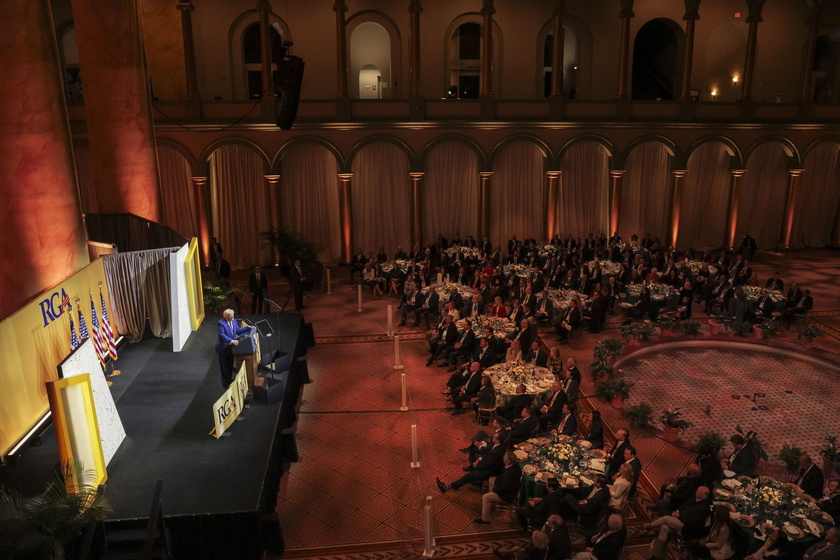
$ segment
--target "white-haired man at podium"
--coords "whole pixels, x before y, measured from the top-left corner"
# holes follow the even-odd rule
[[[222,386],[226,390],[233,381],[233,369],[234,363],[233,346],[237,346],[240,342],[236,339],[238,335],[250,332],[250,327],[240,327],[238,321],[234,320],[235,312],[231,309],[226,309],[223,314],[223,318],[217,322],[217,340],[215,345],[215,349],[218,354]]]

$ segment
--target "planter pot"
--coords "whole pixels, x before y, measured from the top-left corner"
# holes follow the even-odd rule
[[[617,396],[619,397],[613,397],[610,402],[611,406],[614,408],[619,409],[623,408],[624,401],[623,397]]]
[[[677,440],[679,433],[679,428],[670,428],[663,426],[663,437],[665,441],[673,443]]]
[[[710,334],[715,335],[719,335],[724,323],[721,323],[713,319],[709,320]]]
[[[660,328],[661,336],[664,337],[671,337],[672,335],[672,328],[668,327],[670,328]]]
[[[764,330],[758,325],[753,325],[753,333],[756,339],[760,339],[764,338]]]

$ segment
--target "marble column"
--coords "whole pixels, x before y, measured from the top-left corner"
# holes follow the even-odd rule
[[[563,80],[564,38],[563,25],[562,21],[564,10],[565,0],[556,0],[554,8],[552,12],[553,20],[552,70],[551,97],[564,97]]]
[[[735,248],[734,247],[738,217],[741,179],[746,171],[742,169],[732,169],[730,178],[729,201],[729,207],[727,227],[727,236],[724,245],[731,250]]]
[[[207,177],[196,176],[191,178],[195,192],[195,197],[199,219],[199,239],[201,250],[202,262],[204,266],[212,266],[210,253],[211,235],[210,236],[209,216],[206,192]]]
[[[411,181],[410,204],[410,243],[412,248],[416,245],[422,245],[423,239],[422,190],[423,172],[412,172],[410,175]]]
[[[676,248],[678,237],[683,186],[686,170],[672,170],[672,186],[671,209],[671,217],[670,230],[668,238],[668,245]]]
[[[610,170],[610,184],[609,197],[610,203],[609,236],[613,235],[618,229],[621,191],[623,176],[627,170]]]
[[[274,175],[265,175],[266,185],[268,192],[269,214],[270,224],[273,229],[281,230],[281,217],[278,192],[281,176],[272,174]],[[277,250],[272,256],[272,264],[279,267],[280,261],[280,256]]]
[[[629,96],[628,91],[629,87],[628,78],[629,71],[630,31],[631,20],[634,16],[633,9],[634,0],[620,0],[620,11],[619,16],[621,20],[621,25],[618,62],[619,66],[618,73],[617,99],[628,99]]]
[[[0,205],[0,236],[6,243],[0,255],[0,319],[6,318],[21,307],[32,297],[74,273],[89,262],[74,166],[71,140],[61,75],[61,65],[54,34],[49,0],[34,0],[25,2],[13,1],[0,3],[0,19],[7,30],[0,35],[0,73],[3,77],[0,87],[0,176],[4,199]]]
[[[72,6],[84,93],[87,123],[93,166],[93,176],[99,210],[104,213],[131,213],[153,221],[160,221],[160,202],[154,129],[137,0],[72,0]]]
[[[548,182],[547,202],[546,223],[546,231],[547,239],[550,240],[556,232],[556,228],[559,200],[559,191],[560,179],[562,171],[546,171]]]
[[[479,204],[478,227],[480,236],[489,235],[489,231],[491,204],[491,193],[493,172],[479,172],[480,177],[479,192]]]
[[[684,52],[682,81],[680,99],[684,100],[690,98],[691,81],[695,30],[696,22],[699,18],[698,8],[701,0],[685,0],[686,12],[683,19],[686,21],[685,34],[686,34]]]
[[[796,208],[796,201],[799,178],[805,169],[789,169],[789,179],[787,189],[787,194],[784,211],[779,243],[786,250],[790,248],[793,222]]]
[[[483,18],[481,50],[480,95],[484,97],[493,95],[492,69],[493,63],[493,14],[495,13],[494,0],[483,0],[483,5],[480,12]]]
[[[745,56],[744,71],[740,101],[751,101],[751,92],[754,79],[755,60],[756,56],[758,26],[763,20],[761,13],[765,0],[747,0],[748,8],[748,16],[746,20],[749,26],[748,37]]]
[[[191,13],[195,8],[190,0],[176,4],[177,9],[181,12],[182,34],[183,43],[187,94],[187,99],[192,100],[198,99],[199,95],[198,92],[196,66],[194,40],[191,18]]]
[[[421,58],[420,33],[420,14],[423,10],[420,0],[411,0],[409,8],[410,18],[409,64],[410,92],[410,97],[420,97]]]
[[[348,263],[352,259],[353,251],[352,234],[353,228],[351,195],[352,173],[339,173],[339,205],[341,237],[341,253],[342,262]]]
[[[268,0],[260,0],[257,7],[259,14],[259,18],[261,69],[262,93],[261,98],[266,99],[274,99],[273,77],[272,72],[273,71],[270,26],[270,19],[271,7]]]
[[[336,32],[337,54],[337,98],[348,98],[348,70],[346,28],[346,13],[348,9],[344,0],[336,0],[333,9],[336,13]]]

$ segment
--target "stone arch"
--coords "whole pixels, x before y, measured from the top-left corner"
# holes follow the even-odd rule
[[[745,150],[744,157],[744,161],[748,162],[751,155],[754,151],[763,145],[769,143],[776,143],[780,144],[789,159],[790,168],[799,168],[802,163],[802,159],[798,150],[791,140],[785,137],[776,135],[769,135],[758,139]]]
[[[273,158],[270,168],[272,173],[277,174],[282,174],[282,162],[283,158],[290,148],[300,144],[309,143],[317,144],[323,147],[334,155],[339,170],[345,168],[345,163],[344,158],[337,147],[329,141],[321,137],[313,135],[302,135],[294,138],[282,145]]]
[[[743,169],[744,163],[744,158],[740,150],[733,140],[727,137],[720,135],[708,135],[694,142],[686,154],[686,163],[690,159],[694,152],[702,146],[709,143],[716,142],[722,144],[729,155],[731,159],[731,169]]]
[[[479,144],[468,136],[456,134],[445,134],[435,138],[423,147],[418,157],[417,167],[412,171],[424,171],[427,158],[430,150],[441,144],[449,142],[456,142],[465,145],[475,153],[478,161],[478,171],[484,171],[488,169],[488,165],[487,156]]]
[[[399,138],[391,135],[377,134],[365,138],[352,147],[340,172],[346,173],[350,171],[354,159],[362,148],[370,144],[378,142],[387,142],[395,145],[405,152],[408,159],[410,169],[416,168],[417,163],[417,159],[412,149],[406,142]]]
[[[190,150],[182,143],[172,139],[163,137],[159,137],[155,140],[158,147],[163,146],[174,150],[180,153],[187,161],[194,175],[195,175],[200,166],[199,166],[198,161]]]
[[[641,238],[646,232],[663,240],[667,238],[669,224],[673,179],[671,171],[678,150],[675,144],[667,137],[655,133],[638,137],[630,143],[624,151],[620,165],[624,172],[621,179],[621,187],[618,196],[618,230],[625,240],[629,240],[634,233]]]
[[[632,99],[651,99],[672,100],[677,98],[681,83],[682,73],[682,53],[684,48],[685,36],[684,30],[674,21],[668,18],[654,18],[643,24],[638,30],[634,39],[631,79],[632,83],[631,92]]]
[[[616,146],[607,138],[596,134],[584,134],[576,137],[564,144],[558,152],[556,156],[555,167],[559,169],[565,156],[569,149],[578,144],[585,142],[594,142],[601,145],[607,153],[609,158],[614,161],[620,161],[619,157],[620,152]]]
[[[563,89],[564,97],[582,99],[588,92],[588,85],[591,81],[593,40],[591,30],[587,24],[581,20],[572,16],[564,15],[562,21],[564,30],[568,29],[574,32],[576,47],[575,57],[570,57],[564,48],[564,72]],[[537,37],[536,44],[535,90],[537,98],[542,98],[544,86],[543,69],[543,58],[546,38],[553,33],[553,18],[549,18],[542,27]],[[565,72],[569,70],[575,73],[572,79]],[[587,87],[582,87],[585,83]]]
[[[199,157],[197,168],[201,176],[206,176],[209,172],[209,158],[215,150],[222,146],[232,144],[245,146],[254,150],[263,161],[265,168],[265,174],[271,174],[271,162],[269,157],[265,150],[259,145],[251,140],[241,137],[228,137],[214,142],[207,146]]]
[[[499,152],[512,143],[522,141],[531,143],[537,146],[543,154],[545,161],[544,169],[549,170],[554,160],[554,155],[552,150],[544,140],[536,136],[529,134],[516,134],[503,139],[493,147],[488,156],[487,161],[487,171],[491,171]]]
[[[402,80],[402,52],[401,48],[402,42],[398,25],[387,15],[379,11],[371,10],[362,10],[349,17],[346,23],[346,34],[348,39],[352,38],[354,32],[362,23],[375,23],[384,28],[390,38],[390,66],[388,76],[390,93],[386,98],[400,99],[400,87]],[[348,59],[349,63],[348,70],[351,74],[351,79],[348,80],[351,97],[359,99],[358,80],[352,79],[354,65],[353,62],[352,41],[348,40]],[[356,87],[355,95],[352,95]]]

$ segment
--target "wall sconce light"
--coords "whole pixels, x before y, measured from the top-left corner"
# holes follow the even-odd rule
[[[713,100],[716,99],[717,93],[719,92],[715,89],[712,89],[711,92],[710,91]]]
[[[740,78],[737,75],[733,75],[732,77],[732,81],[733,85],[738,83]]]

